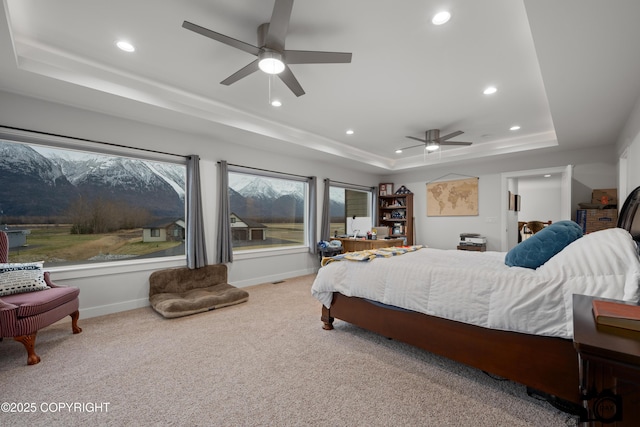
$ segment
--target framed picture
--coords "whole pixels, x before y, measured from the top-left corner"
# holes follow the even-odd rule
[[[393,195],[393,183],[383,183],[379,185],[379,196],[386,196]]]

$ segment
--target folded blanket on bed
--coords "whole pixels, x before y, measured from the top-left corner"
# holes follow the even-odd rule
[[[423,245],[412,245],[414,246],[391,247],[350,252],[329,257],[322,257],[321,266],[324,266],[334,261],[340,261],[344,260],[355,261],[368,261],[372,259],[382,257],[386,258],[416,251],[426,246]]]

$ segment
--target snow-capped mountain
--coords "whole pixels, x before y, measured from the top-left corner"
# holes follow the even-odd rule
[[[13,143],[4,143],[0,141],[0,169],[3,177],[5,173],[16,173],[18,172],[36,175],[43,181],[55,185],[58,180],[64,180],[65,176],[59,165],[52,161],[48,158],[41,155],[28,145]]]
[[[237,192],[244,197],[260,199],[274,199],[286,195],[290,195],[302,200],[302,182],[283,180],[283,179],[259,177],[243,174],[231,173],[229,176],[229,187]]]
[[[144,207],[157,217],[184,217],[184,209],[185,167],[178,165],[105,155],[83,153],[79,155],[68,150],[42,149],[20,144],[0,142],[0,207],[6,216],[40,216],[59,215],[65,212],[71,202],[79,197],[94,199],[114,200],[133,206]]]

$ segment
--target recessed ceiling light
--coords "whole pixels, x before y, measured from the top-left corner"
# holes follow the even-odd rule
[[[432,19],[432,23],[435,25],[440,25],[444,24],[449,21],[451,17],[450,13],[446,11],[444,11],[437,13]]]
[[[402,149],[398,149],[394,152],[397,154],[399,154],[403,152]]]
[[[274,100],[270,102],[273,107],[278,107],[282,106],[282,102],[279,100]]]
[[[130,43],[126,41],[122,40],[116,42],[117,47],[124,51],[129,52],[133,52],[135,51],[135,47]]]
[[[497,88],[493,86],[489,86],[482,92],[486,95],[493,94],[497,92]]]
[[[551,174],[545,174],[544,177],[546,178],[551,177]]]
[[[515,125],[510,128],[511,131],[515,131],[520,129],[522,128],[518,125]]]
[[[346,134],[349,135],[353,135],[354,133],[355,132],[351,129],[350,129],[346,131]]]

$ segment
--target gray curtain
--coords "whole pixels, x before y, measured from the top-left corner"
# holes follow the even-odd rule
[[[195,155],[189,155],[187,163],[187,191],[186,195],[187,213],[187,221],[186,225],[187,229],[186,243],[187,265],[189,269],[194,269],[206,266],[207,260],[202,204],[200,179],[199,156]]]
[[[326,241],[330,240],[330,187],[331,183],[330,179],[324,179],[324,187],[323,204],[321,224],[321,234],[320,239]]]
[[[309,222],[308,233],[309,251],[312,255],[317,253],[317,206],[317,178],[313,176],[309,178],[308,184],[309,188]]]
[[[219,161],[219,186],[218,191],[219,195],[218,212],[218,232],[217,263],[233,263],[233,252],[231,230],[231,219],[228,177],[228,165],[226,161]]]

